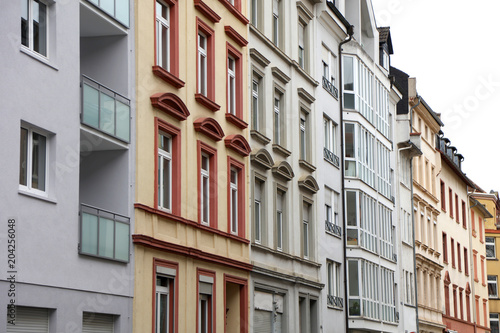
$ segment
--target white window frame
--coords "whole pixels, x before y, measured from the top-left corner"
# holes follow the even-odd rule
[[[326,116],[323,117],[324,137],[324,148],[328,149],[331,152],[336,155],[336,126],[335,122]]]
[[[308,160],[308,141],[307,120],[307,116],[305,113],[301,112],[300,117],[300,122],[299,126],[300,130],[300,158],[303,160]]]
[[[171,10],[169,5],[162,1],[156,0],[156,47],[157,65],[163,68],[168,71],[170,71],[170,53],[171,49],[170,45],[171,41],[170,32],[170,18]],[[163,38],[162,31],[164,27],[166,30],[166,45],[163,45]],[[163,8],[166,8],[166,18],[162,16]],[[163,61],[164,51],[166,53],[165,64]]]
[[[284,218],[284,214],[285,198],[286,192],[278,189],[276,195],[276,249],[279,251],[283,251],[284,247],[284,241],[283,236],[284,232],[283,224]]]
[[[207,96],[208,92],[208,86],[207,88],[208,80],[208,36],[202,32],[198,32],[198,93],[203,94],[201,95]]]
[[[259,96],[261,85],[260,87],[261,82],[261,79],[254,74],[252,80],[252,125],[253,129],[259,131],[260,129],[260,122],[261,114],[260,116],[261,109]]]
[[[251,5],[250,12],[251,24],[256,27],[258,27],[259,23],[259,18],[260,0],[251,0],[251,2],[250,7]]]
[[[39,17],[39,21],[44,21],[41,24],[45,25],[45,54],[35,50],[34,45],[34,29],[33,25],[34,9],[34,4],[35,0],[25,0],[23,2],[27,1],[27,6],[28,18],[27,16],[28,34],[27,39],[28,45],[24,45],[21,40],[22,47],[25,47],[39,55],[45,58],[49,58],[49,5],[46,1],[42,0],[37,1],[39,4],[45,6],[45,18],[42,20]],[[41,14],[39,13],[36,15],[38,16]],[[22,21],[22,15],[21,17],[21,23]]]
[[[327,260],[327,277],[328,287],[327,291],[329,296],[340,297],[341,297],[340,288],[340,263],[335,262],[330,260]]]
[[[167,305],[166,314],[167,324],[166,322],[167,329],[167,333],[170,326],[170,320],[174,320],[174,318],[170,318],[170,307],[169,309],[171,298],[175,296],[171,292],[170,288],[175,282],[175,276],[169,276],[161,274],[156,274],[156,280],[158,277],[165,278],[169,280],[169,286],[166,287],[158,285],[156,281],[155,288],[155,296],[156,294],[155,307],[156,318],[155,323],[155,333],[163,333],[159,330],[161,314],[163,309],[161,307],[161,300],[159,296],[166,295],[167,297]]]
[[[228,113],[236,115],[236,60],[233,56],[228,56],[227,62],[227,66],[228,70],[227,76],[228,88],[227,86],[228,106]]]
[[[263,218],[263,203],[265,202],[263,199],[265,182],[259,178],[254,178],[254,207],[253,211],[254,219],[254,237],[255,243],[260,244],[263,242],[262,238],[263,232],[262,234]]]
[[[272,11],[273,16],[273,20],[272,33],[273,33],[272,38],[273,43],[277,46],[280,46],[280,35],[281,29],[280,24],[281,26],[280,16],[280,12],[281,0],[272,0],[273,2],[273,13]]]
[[[298,63],[300,67],[304,69],[305,68],[306,58],[305,60],[306,55],[305,48],[305,42],[306,26],[303,22],[299,20],[298,25]]]
[[[235,168],[231,166],[230,173],[230,204],[231,234],[238,234],[238,204],[239,206],[238,197],[238,183],[239,171]],[[234,179],[232,178],[234,174]]]
[[[277,90],[275,90],[274,97],[274,129],[273,131],[275,144],[282,145],[282,141],[283,131],[281,121],[282,123],[282,104],[283,94],[281,93]]]
[[[487,250],[489,246],[490,247],[493,247],[493,256],[486,256],[487,259],[496,259],[496,239],[497,238],[488,236],[486,237],[485,238],[485,246]],[[486,251],[486,254],[488,254],[488,251]]]
[[[200,192],[201,198],[201,223],[205,225],[210,225],[210,161],[211,157],[205,153],[201,153],[201,161],[200,172],[201,176],[200,181],[201,181],[200,185],[201,193]],[[203,161],[205,157],[207,160],[207,168],[204,170]],[[206,180],[206,185],[206,189],[204,185],[204,180]],[[205,217],[205,208],[207,212]],[[208,194],[205,196],[204,194]]]
[[[499,313],[491,313],[489,314],[490,328],[492,327],[491,322],[495,322],[498,324],[496,325],[498,328],[499,324]],[[492,330],[491,332],[493,333],[497,333]]]
[[[323,45],[323,57],[322,61],[323,65],[323,77],[329,81],[333,86],[335,86],[336,80],[336,64],[337,62],[336,57],[328,48]]]
[[[21,184],[21,179],[19,179],[19,189],[25,191],[33,193],[47,198],[49,189],[49,174],[48,165],[50,153],[49,155],[49,136],[44,132],[29,126],[21,125],[21,137],[24,129],[26,132],[26,161],[25,170],[26,184]],[[33,155],[33,150],[34,142],[33,135],[35,134],[45,139],[45,145],[44,158],[45,160],[43,170],[44,168],[43,180],[44,178],[44,188],[40,189],[33,187],[33,164],[34,160]],[[21,178],[22,167],[20,163],[19,167],[20,177]],[[23,149],[21,139],[20,142],[21,155]]]
[[[167,151],[158,146],[158,157],[159,161],[158,166],[158,173],[159,177],[158,182],[160,186],[159,191],[158,205],[160,209],[166,210],[168,212],[172,212],[172,165],[173,167],[172,158],[172,136],[160,130],[159,135],[168,139],[168,144]],[[164,184],[165,176],[167,176],[169,186],[167,190],[169,199],[166,206],[164,204],[165,194],[164,190],[162,186]],[[165,175],[163,172],[165,163],[169,163],[169,174]]]
[[[488,288],[488,292],[489,298],[498,298],[498,276],[496,275],[488,275],[487,278]],[[489,289],[490,284],[495,286],[496,294],[490,294],[489,291],[490,287]]]
[[[311,224],[312,204],[306,201],[303,201],[302,214],[302,235],[303,255],[304,259],[309,259],[311,256]]]

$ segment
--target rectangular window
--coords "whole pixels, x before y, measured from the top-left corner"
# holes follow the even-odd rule
[[[236,95],[236,60],[230,55],[227,60],[227,83],[228,87],[227,96],[228,112],[236,116],[236,101],[235,103]]]
[[[455,243],[453,238],[452,237],[450,241],[451,249],[451,253],[450,251],[451,257],[451,259],[452,267],[455,268]]]
[[[281,0],[273,0],[273,15],[272,36],[272,40],[275,45],[279,47],[281,43],[281,21],[280,16],[281,8]]]
[[[158,143],[158,207],[164,209],[171,213],[172,208],[172,137],[168,134],[161,131],[158,135],[159,142]]]
[[[474,280],[477,282],[479,282],[478,275],[477,256],[477,251],[475,250],[473,250],[473,262],[474,276]]]
[[[466,206],[464,201],[462,199],[462,224],[464,229],[467,229],[466,212]]]
[[[242,82],[242,62],[241,64],[242,54],[237,49],[228,43],[226,43],[228,56],[227,59],[227,114],[235,116],[239,118],[239,119],[243,119],[243,115]]]
[[[230,171],[230,219],[231,233],[236,234],[238,233],[238,176],[238,172],[235,168],[231,168]]]
[[[215,296],[214,292],[215,278],[215,273],[206,273],[198,269],[198,319],[197,317],[198,325],[198,333],[212,333],[214,330],[214,320],[215,316],[214,301]]]
[[[309,138],[308,117],[306,113],[301,111],[300,116],[300,122],[299,126],[300,132],[300,159],[308,161],[309,159],[309,149],[310,145],[309,142]]]
[[[499,323],[499,314],[497,313],[490,313],[489,316],[490,321],[490,325],[491,333],[498,333],[500,332]]]
[[[285,192],[277,189],[276,198],[276,247],[278,251],[283,251],[284,247],[284,228],[283,224],[284,220],[284,211],[285,203],[284,205]]]
[[[46,4],[40,0],[22,0],[21,28],[21,41],[24,46],[46,57],[47,57],[48,41],[48,8]]]
[[[478,223],[479,233],[480,237],[479,235],[479,240],[482,242],[484,242],[484,234],[483,221],[481,217],[478,217]]]
[[[455,208],[456,222],[459,223],[460,223],[459,218],[459,201],[458,196],[459,195],[455,194]]]
[[[261,131],[264,127],[264,119],[265,119],[264,115],[263,94],[262,90],[263,88],[263,79],[261,76],[254,72],[252,80],[252,129],[257,131]]]
[[[19,180],[20,188],[27,191],[30,191],[43,196],[47,196],[47,183],[48,143],[47,136],[43,135],[32,129],[27,127],[21,127],[20,144],[20,173]]]
[[[214,66],[215,61],[214,56],[214,30],[198,18],[197,19],[197,93],[213,101],[215,98],[215,79]]]
[[[298,62],[300,67],[303,68],[305,67],[305,44],[304,39],[305,31],[305,27],[304,23],[300,22],[298,24]]]
[[[457,253],[458,269],[460,271],[462,271],[461,258],[461,250],[460,243],[457,242]]]
[[[254,300],[253,305],[254,303],[253,318],[254,316],[253,326],[254,332],[267,332],[280,333],[285,332],[284,327],[284,302],[285,296],[281,294],[266,292],[255,289],[253,294]]]
[[[156,266],[156,275],[155,298],[155,328],[156,333],[166,333],[175,332],[175,317],[177,316],[175,307],[176,277],[177,271],[176,266],[167,265],[169,266]]]
[[[497,281],[498,277],[495,275],[489,275],[487,276],[488,282],[488,293],[490,298],[498,298],[498,294]]]
[[[343,301],[341,296],[340,283],[341,270],[340,269],[340,263],[335,262],[331,261],[327,261],[327,288],[328,293],[327,298],[327,305],[337,307],[343,308]]]
[[[264,203],[263,198],[264,186],[264,182],[256,178],[254,181],[254,236],[255,242],[259,244],[262,243],[262,233],[263,211],[263,205]]]
[[[446,263],[448,263],[448,256],[447,241],[447,237],[446,233],[443,232],[442,235],[443,258],[443,261]]]
[[[284,116],[282,108],[282,99],[283,95],[278,91],[276,89],[274,96],[274,142],[279,145],[283,145],[284,131],[282,127],[283,127],[283,122]]]
[[[33,329],[36,328],[36,332],[43,333],[49,333],[49,324],[50,310],[45,308],[18,306],[16,304],[15,311],[15,325],[7,324],[6,333],[33,332]],[[12,319],[8,317],[7,320]]]
[[[339,167],[339,159],[336,153],[336,124],[332,120],[325,116],[324,116],[323,120],[324,136],[324,159],[336,166]]]
[[[486,245],[486,258],[489,259],[495,259],[496,257],[496,252],[495,237],[485,237]]]
[[[440,183],[441,189],[441,209],[444,211],[446,211],[446,206],[445,189],[445,184],[441,179]]]
[[[468,259],[468,252],[467,248],[464,247],[464,271],[466,276],[469,276],[469,272]]]
[[[199,33],[198,36],[198,92],[203,95],[207,96],[207,78],[208,74],[207,72],[208,68],[207,63],[207,37],[203,33]]]
[[[260,23],[260,17],[259,19],[260,13],[260,1],[262,0],[251,0],[250,19],[251,24],[255,27],[259,27]]]
[[[241,163],[230,157],[228,157],[228,203],[229,207],[228,212],[229,216],[228,220],[229,222],[228,229],[230,233],[241,237],[245,237],[245,175],[244,164]]]
[[[451,218],[453,218],[453,193],[450,187],[449,190],[449,213]]]
[[[157,65],[163,68],[168,71],[170,71],[170,61],[171,43],[170,32],[171,34],[170,25],[170,6],[164,2],[156,0],[156,57]]]
[[[472,229],[472,233],[474,237],[476,236],[476,232],[475,219],[475,214],[473,210],[471,210],[471,221]]]
[[[485,287],[486,286],[485,279],[485,258],[484,256],[480,256],[481,264],[481,271],[482,283]]]
[[[310,221],[311,215],[310,217],[311,211],[311,204],[307,203],[308,202],[303,202],[302,215],[302,237],[303,257],[308,260],[311,254],[311,243],[310,245],[311,233]]]
[[[216,150],[202,142],[198,140],[198,181],[199,185],[198,204],[198,215],[200,223],[208,226],[217,227],[217,203],[218,199],[217,174],[217,161]]]

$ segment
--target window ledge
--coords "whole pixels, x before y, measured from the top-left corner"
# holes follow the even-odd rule
[[[196,101],[208,109],[214,112],[218,111],[220,108],[220,106],[210,99],[202,94],[196,93],[195,96]]]
[[[28,48],[23,45],[21,45],[20,51],[25,54],[38,61],[57,71],[59,70],[58,68],[50,63],[49,59],[42,55]]]
[[[118,263],[127,264],[130,262],[128,261],[112,258],[92,254],[81,252],[78,253],[83,256],[90,257],[97,259],[101,259],[103,260],[110,261]],[[129,253],[129,258],[130,256],[130,251]]]
[[[228,10],[230,12],[239,20],[244,24],[247,25],[249,22],[249,20],[234,6],[227,0],[219,0]]]
[[[195,8],[211,21],[214,23],[218,23],[220,21],[221,17],[202,0],[194,0],[194,4]]]
[[[226,113],[225,116],[227,121],[231,123],[241,129],[244,129],[248,127],[248,124],[244,121],[238,117],[230,113]]]
[[[51,198],[41,195],[25,190],[21,189],[19,189],[18,192],[19,194],[23,195],[37,199],[51,203],[56,204],[57,204],[57,200],[53,198]]]
[[[257,141],[261,142],[262,144],[267,145],[271,140],[263,134],[261,133],[257,130],[250,130],[250,136]]]
[[[314,172],[316,169],[316,167],[310,163],[305,160],[301,159],[299,159],[299,166],[300,166],[306,169],[311,172]]]
[[[315,87],[319,86],[319,82],[317,81],[302,68],[297,61],[293,60],[292,63],[296,70],[307,80]]]
[[[178,89],[184,87],[185,83],[185,82],[179,79],[178,77],[159,66],[156,65],[152,67],[152,70],[154,74],[155,75],[167,83],[173,86]]]
[[[274,151],[285,157],[289,157],[291,154],[291,152],[282,146],[278,144],[273,144],[272,147],[273,151]]]
[[[287,65],[291,65],[292,64],[292,60],[276,45],[269,39],[259,30],[252,25],[249,25],[250,29],[248,30],[253,33],[270,48],[282,58],[287,64]]]
[[[331,305],[327,305],[327,308],[330,309],[334,310],[343,311],[344,309],[343,307],[339,307]]]

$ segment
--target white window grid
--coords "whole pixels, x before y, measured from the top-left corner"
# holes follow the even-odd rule
[[[324,147],[334,154],[336,154],[335,138],[336,126],[334,122],[330,119],[326,117],[323,118],[324,132]]]
[[[156,280],[156,332],[163,332],[162,327],[170,327],[169,320],[174,319],[170,317],[170,308],[169,310],[172,295],[170,289],[170,285],[173,284],[174,278],[169,276],[157,275]],[[167,281],[166,286],[161,285],[162,279]],[[162,319],[166,321],[162,323]]]
[[[396,322],[396,313],[395,298],[394,291],[395,293],[394,282],[394,271],[389,270],[385,268],[381,267],[381,278],[382,286],[381,290],[382,300],[381,305],[382,309],[381,313],[382,315],[380,319],[384,321],[391,322]]]
[[[260,82],[260,78],[254,75],[252,82],[252,123],[253,129],[258,130],[256,131],[260,130],[260,102],[259,98]]]
[[[498,298],[498,276],[494,275],[489,275],[487,276],[488,288],[488,293],[490,298]]]
[[[273,43],[277,46],[279,46],[280,42],[280,0],[273,0]]]
[[[485,237],[486,253],[486,258],[491,259],[497,258],[496,257],[496,245],[495,241],[496,241],[495,237]]]
[[[310,214],[311,206],[309,203],[305,202],[303,203],[302,218],[302,226],[303,248],[303,255],[305,259],[309,259],[310,255]]]
[[[201,160],[201,182],[200,186],[201,190],[201,200],[202,224],[209,225],[210,223],[210,164],[210,157],[206,154],[202,153]]]
[[[393,260],[394,248],[393,242],[392,227],[392,211],[387,208],[382,204],[378,203],[379,222],[380,230],[380,252],[381,256],[389,260]]]
[[[170,7],[165,3],[161,1],[157,0],[156,3],[156,47],[157,65],[164,68],[168,71],[170,70]]]
[[[389,92],[379,80],[375,80],[376,84],[376,127],[386,138],[390,139],[390,135],[389,112]]]
[[[377,171],[378,185],[378,189],[381,194],[390,199],[392,193],[391,182],[391,176],[390,155],[390,151],[384,144],[377,140],[377,148],[378,166]]]
[[[285,192],[284,192],[280,190],[277,191],[276,202],[276,231],[277,235],[276,240],[277,244],[276,246],[278,251],[283,251],[283,216],[284,200]]]
[[[231,114],[236,115],[236,72],[235,68],[236,64],[236,60],[233,57],[229,56],[227,60],[228,62],[228,76],[227,80],[228,84],[228,92],[227,90],[228,98],[228,112]]]
[[[28,29],[27,32],[26,41],[22,40],[24,46],[46,58],[48,58],[49,32],[48,33],[49,21],[49,7],[43,0],[39,1],[32,0],[22,1],[23,6],[21,18],[21,22],[25,21]],[[38,31],[36,35],[39,40],[35,43],[35,29],[34,25],[37,25]]]
[[[208,55],[207,51],[208,43],[208,39],[206,35],[200,32],[198,35],[198,92],[203,95],[207,96],[207,86],[208,66],[207,59]]]
[[[276,91],[274,95],[274,140],[276,144],[281,145],[281,138],[282,134],[281,123],[281,100],[282,96],[280,93]]]
[[[328,295],[331,296],[337,297],[341,297],[340,284],[340,264],[336,262],[332,261],[328,261],[327,263],[328,285]]]
[[[23,161],[19,168],[20,174],[20,189],[31,192],[38,195],[47,197],[48,191],[48,178],[49,146],[49,139],[47,135],[39,133],[40,132],[29,127],[21,127],[21,135],[23,139],[21,141],[21,153],[26,155],[21,157]]]
[[[238,170],[234,168],[230,168],[230,204],[231,234],[238,234]]]
[[[158,183],[159,187],[158,196],[158,204],[159,208],[163,209],[171,213],[172,205],[172,137],[164,132],[159,132],[160,140],[160,145],[158,148]]]
[[[262,220],[263,210],[262,203],[263,203],[262,199],[262,195],[264,183],[260,179],[255,179],[254,182],[254,226],[255,232],[254,230],[255,243],[262,244]]]
[[[308,142],[307,137],[308,133],[307,132],[306,115],[302,114],[301,113],[300,120],[300,156],[302,160],[307,160],[307,146]]]

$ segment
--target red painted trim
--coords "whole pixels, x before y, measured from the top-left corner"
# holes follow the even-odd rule
[[[197,144],[197,151],[198,179],[198,220],[201,226],[202,223],[201,198],[201,157],[202,153],[209,155],[209,179],[210,187],[209,192],[210,200],[209,204],[210,204],[209,221],[210,227],[217,229],[218,227],[218,213],[217,215],[218,207],[218,187],[217,180],[218,182],[217,163],[217,151],[215,148],[211,147],[198,139]]]
[[[156,208],[159,206],[158,201],[158,134],[160,130],[172,135],[172,214],[180,215],[181,209],[181,134],[181,130],[178,128],[156,117],[155,118],[155,130],[154,155],[154,165],[155,169],[154,174],[154,205]]]
[[[185,83],[185,82],[173,74],[167,71],[163,68],[159,66],[156,65],[152,67],[153,74],[167,83],[173,86],[178,89],[184,87]]]
[[[231,149],[238,153],[240,155],[244,157],[248,156],[251,152],[251,148],[249,144],[245,138],[241,135],[237,134],[231,134],[233,135],[229,135],[224,139],[226,147]]]
[[[231,196],[230,183],[231,177],[230,173],[232,167],[238,170],[238,177],[237,181],[238,193],[238,231],[237,235],[240,237],[245,238],[246,233],[245,208],[246,204],[245,195],[246,191],[245,190],[245,165],[229,156],[227,158],[227,177],[228,181],[227,188],[228,188],[227,193],[228,206],[227,210],[228,222],[228,233],[231,233]]]
[[[198,103],[202,105],[208,109],[214,112],[218,111],[220,109],[220,105],[219,105],[209,98],[201,94],[197,93],[195,95],[195,99]]]
[[[175,88],[180,88],[184,86],[184,82],[178,78],[179,76],[179,56],[178,52],[179,48],[179,17],[177,0],[161,0],[169,5],[170,13],[170,43],[169,47],[170,57],[170,72],[157,65],[157,60],[156,56],[157,52],[156,48],[157,44],[156,42],[157,38],[156,31],[156,0],[154,0],[153,20],[154,42],[154,60],[153,73],[168,83],[172,84]]]
[[[226,113],[225,116],[227,121],[231,123],[237,127],[241,129],[244,129],[248,127],[248,124],[244,121],[230,113]]]
[[[245,38],[236,31],[233,27],[227,25],[223,27],[227,36],[228,36],[236,42],[240,47],[244,47],[247,46],[248,42]]]
[[[239,20],[244,24],[246,25],[250,22],[249,21],[241,12],[241,7],[240,0],[234,0],[235,4],[234,6],[226,0],[219,0],[228,10],[230,12]]]
[[[227,53],[226,60],[226,114],[229,114],[229,99],[228,88],[229,84],[228,79],[228,63],[227,59],[231,56],[235,59],[235,115],[241,122],[234,123],[239,127],[241,127],[237,124],[245,124],[245,129],[248,125],[243,121],[243,80],[242,57],[242,53],[240,52],[233,46],[226,41],[226,49]],[[230,120],[227,116],[226,119]]]
[[[190,113],[188,109],[182,100],[176,95],[172,93],[158,93],[151,96],[150,99],[153,107],[158,109],[172,116],[178,120],[185,120],[189,117]]]
[[[200,295],[199,290],[199,285],[200,275],[212,277],[213,278],[212,291],[211,301],[209,313],[209,325],[211,328],[208,332],[216,332],[216,291],[216,271],[208,270],[197,267],[197,282],[196,287],[197,293],[196,309],[197,307],[196,314],[196,329],[198,332],[199,322],[199,299]]]
[[[207,117],[197,118],[193,123],[195,131],[202,133],[211,139],[215,141],[220,141],[225,135],[219,123],[215,119]]]
[[[151,207],[141,204],[138,203],[134,204],[134,208],[143,210],[147,212],[176,222],[185,224],[195,228],[202,229],[200,230],[212,233],[225,238],[232,239],[232,240],[246,244],[249,244],[249,240],[227,233],[217,229],[214,229],[208,226],[202,225],[195,221],[186,219],[176,215]]]
[[[231,283],[236,284],[240,286],[240,290],[239,294],[240,298],[240,333],[248,333],[248,280],[240,277],[230,275],[225,273],[224,276],[224,309],[228,308],[227,307],[226,302],[226,287],[228,282]],[[227,317],[225,317],[224,328],[224,332],[226,332],[227,322]]]
[[[196,19],[196,40],[197,38],[196,47],[196,58],[197,59],[198,51],[198,37],[199,31],[206,35],[207,41],[207,98],[212,101],[216,100],[215,99],[215,43],[214,38],[215,31],[207,24],[198,17]],[[197,70],[197,90],[199,85],[198,80],[198,75],[199,71],[198,64],[198,59],[196,60]]]
[[[202,0],[194,0],[194,4],[195,8],[199,11],[207,18],[214,23],[218,23],[220,21],[221,17],[208,5]]]
[[[152,294],[153,312],[152,320],[153,322],[152,329],[152,333],[156,332],[156,274],[156,267],[159,266],[170,268],[176,270],[176,276],[174,280],[175,288],[174,300],[171,300],[173,304],[169,304],[170,312],[170,318],[174,317],[174,321],[170,321],[171,325],[170,324],[169,330],[175,333],[179,332],[178,331],[179,295],[179,276],[178,263],[169,261],[162,259],[157,258],[153,258],[153,277],[152,288],[153,296]],[[172,323],[174,327],[172,329]]]
[[[217,264],[249,272],[252,270],[253,266],[252,264],[240,261],[223,256],[204,252],[198,249],[162,241],[146,235],[134,234],[132,238],[134,244],[143,246],[158,250],[189,257],[195,259]]]

